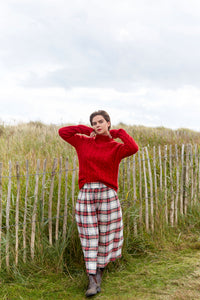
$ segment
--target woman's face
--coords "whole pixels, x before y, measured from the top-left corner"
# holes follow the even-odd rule
[[[92,126],[96,134],[103,135],[108,135],[109,133],[109,129],[108,129],[110,125],[110,122],[107,122],[104,118],[104,117],[100,115],[96,115],[92,120]]]

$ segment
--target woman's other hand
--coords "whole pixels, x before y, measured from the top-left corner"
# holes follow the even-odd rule
[[[111,136],[110,130],[108,135],[112,140],[112,134]]]

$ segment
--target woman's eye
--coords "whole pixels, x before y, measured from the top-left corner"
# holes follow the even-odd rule
[[[103,123],[103,120],[100,120],[99,123]]]

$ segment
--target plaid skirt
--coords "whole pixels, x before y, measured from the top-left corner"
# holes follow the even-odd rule
[[[101,183],[97,182],[98,183],[87,183],[80,190],[76,204],[76,220],[77,224],[86,266],[87,273],[92,274],[96,274],[97,267],[104,268],[109,262],[121,257],[121,251],[123,243],[123,225],[121,207],[116,191]]]

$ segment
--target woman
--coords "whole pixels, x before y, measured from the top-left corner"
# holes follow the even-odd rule
[[[69,126],[59,129],[59,135],[66,141],[76,148],[79,160],[79,188],[80,190],[76,204],[76,219],[87,271],[89,278],[89,285],[86,294],[87,297],[94,295],[100,291],[100,287],[103,271],[105,267],[109,262],[121,257],[121,252],[123,241],[123,229],[122,216],[120,204],[117,194],[118,186],[118,172],[120,161],[125,157],[135,154],[138,150],[138,146],[132,137],[127,134],[125,130],[121,129],[116,129],[110,130],[111,124],[109,115],[104,110],[100,110],[91,114],[90,119],[91,127],[83,125]],[[115,142],[115,138],[120,138],[123,143]]]

